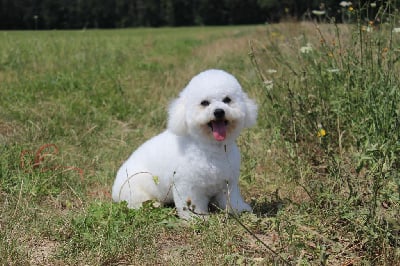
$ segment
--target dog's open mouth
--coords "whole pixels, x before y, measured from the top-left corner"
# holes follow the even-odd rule
[[[226,136],[228,121],[226,120],[211,120],[207,125],[211,128],[213,135],[214,139],[218,141],[222,141],[225,140]]]

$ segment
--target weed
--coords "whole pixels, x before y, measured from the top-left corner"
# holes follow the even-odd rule
[[[269,43],[267,47],[252,46],[252,60],[263,82],[267,101],[264,103],[265,112],[274,113],[271,124],[278,126],[282,139],[280,146],[286,150],[282,158],[284,171],[290,182],[302,188],[309,197],[310,201],[300,203],[315,221],[296,221],[294,227],[286,226],[289,245],[305,244],[302,239],[299,243],[297,234],[304,229],[305,224],[310,223],[308,231],[316,237],[321,233],[313,232],[313,227],[318,227],[316,220],[324,221],[326,229],[331,228],[352,239],[350,245],[355,245],[360,256],[356,260],[373,261],[383,263],[395,263],[399,258],[385,255],[382,250],[395,254],[399,246],[400,235],[393,228],[398,226],[400,198],[398,192],[399,177],[398,172],[400,149],[400,137],[398,133],[400,100],[397,57],[394,47],[398,46],[400,39],[392,34],[393,25],[391,20],[369,31],[359,21],[350,32],[345,25],[314,25],[320,39],[308,40],[305,34],[291,38],[292,42],[282,48]],[[323,251],[316,247],[304,254],[312,254],[325,264],[336,260],[332,246],[324,244]],[[280,62],[281,76],[268,77],[268,62]],[[327,240],[339,237],[325,231],[322,236],[329,236]],[[266,86],[268,80],[272,80],[274,87]],[[393,13],[391,18],[395,19],[398,14]]]

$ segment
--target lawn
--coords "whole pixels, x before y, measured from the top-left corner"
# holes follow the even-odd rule
[[[361,265],[366,264],[393,265],[400,260],[400,227],[399,126],[400,122],[399,59],[400,34],[392,33],[393,25],[374,25],[371,31],[363,25],[317,25],[305,23],[252,26],[69,31],[0,32],[0,214],[0,265],[195,265],[272,265]],[[196,73],[209,68],[222,68],[235,75],[248,93],[259,104],[259,117],[257,126],[244,132],[238,141],[242,155],[241,188],[245,198],[254,207],[254,213],[235,216],[216,211],[207,221],[184,222],[178,219],[173,207],[158,208],[149,203],[139,210],[129,210],[124,203],[113,203],[110,196],[111,186],[117,169],[136,147],[165,128],[167,105]]]

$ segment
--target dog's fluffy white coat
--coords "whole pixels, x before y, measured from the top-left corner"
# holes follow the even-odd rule
[[[238,185],[240,166],[240,153],[235,141],[242,129],[254,125],[257,117],[257,106],[243,91],[235,77],[225,71],[212,69],[203,72],[194,77],[176,99],[170,104],[169,111],[168,127],[164,132],[152,138],[139,147],[119,169],[112,190],[113,201],[127,201],[130,208],[140,208],[143,202],[150,200],[156,200],[161,203],[169,203],[174,202],[180,217],[186,219],[190,218],[195,214],[207,214],[210,202],[216,204],[219,208],[237,212],[251,211],[251,207],[242,199]]]

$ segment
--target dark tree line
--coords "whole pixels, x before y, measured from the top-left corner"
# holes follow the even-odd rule
[[[172,26],[207,25],[254,24],[269,22],[277,22],[284,18],[301,19],[307,11],[324,8],[330,17],[340,17],[339,1],[328,0],[324,1],[312,0],[0,0],[0,29],[70,29],[93,28],[113,28],[136,27],[140,26],[147,27]]]

